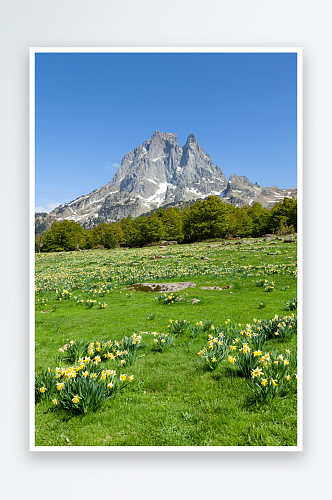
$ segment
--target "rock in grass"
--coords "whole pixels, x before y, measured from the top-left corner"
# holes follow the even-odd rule
[[[196,287],[195,282],[182,282],[178,283],[136,283],[125,288],[130,289],[135,289],[136,291],[153,292],[176,292],[184,289],[188,287],[192,287],[192,288]]]
[[[194,298],[191,303],[192,304],[196,304],[200,302],[200,300],[196,298]]]
[[[220,287],[217,286],[205,287],[206,286],[200,287],[200,289],[213,290],[224,290],[232,288],[232,285],[228,285]]]

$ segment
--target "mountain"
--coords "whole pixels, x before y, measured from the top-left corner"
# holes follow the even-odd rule
[[[280,189],[277,187],[262,187],[256,183],[254,184],[249,181],[247,177],[234,175],[231,175],[226,188],[221,196],[224,202],[233,204],[233,205],[238,206],[251,205],[256,202],[260,203],[265,208],[271,208],[276,203],[281,201],[286,197],[297,197],[297,188],[293,187],[286,189]]]
[[[218,195],[224,190],[227,184],[227,179],[219,167],[214,166],[210,158],[198,144],[194,135],[190,134],[185,145],[181,148],[178,143],[176,134],[164,133],[156,131],[151,138],[131,152],[125,155],[118,170],[109,185],[119,186],[120,192],[127,192],[141,199],[144,206],[149,209],[157,207],[165,203],[176,201],[194,199],[208,196],[209,194]]]
[[[131,214],[133,218],[163,206],[183,206],[184,202],[205,198],[210,195],[220,196],[226,203],[231,203],[237,206],[250,205],[257,201],[267,208],[287,196],[296,196],[296,188],[285,189],[267,188],[253,184],[244,176],[232,175],[228,182],[221,169],[213,164],[209,156],[199,145],[195,136],[190,133],[184,147],[179,146],[176,134],[156,131],[151,138],[124,156],[120,167],[110,182],[104,186],[71,202],[58,207],[48,214],[35,213],[36,234],[40,234],[50,227],[53,220],[74,220],[86,228],[91,228],[100,223],[117,221]]]

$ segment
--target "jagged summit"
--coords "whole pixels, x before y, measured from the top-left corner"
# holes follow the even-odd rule
[[[48,214],[36,214],[36,227],[39,233],[48,228],[55,219],[60,221],[65,219],[80,222],[83,227],[88,228],[103,222],[117,221],[130,214],[135,217],[164,205],[176,204],[203,198],[213,195],[222,197],[224,201],[239,206],[246,204],[252,205],[257,200],[265,207],[269,207],[286,196],[296,196],[296,189],[292,188],[286,190],[275,188],[264,188],[252,183],[244,176],[232,175],[228,182],[221,169],[213,164],[210,157],[199,144],[194,134],[190,133],[183,147],[179,147],[177,133],[160,132],[156,130],[150,138],[125,155],[118,170],[108,184],[57,208]]]
[[[191,133],[188,137],[186,143],[186,145],[193,144],[198,144],[195,135]]]
[[[118,185],[121,192],[125,191],[140,198],[147,209],[159,206],[164,203],[169,203],[180,197],[184,200],[207,196],[209,194],[220,194],[226,186],[227,179],[219,168],[214,166],[210,158],[198,144],[196,137],[192,134],[189,135],[186,144],[181,148],[178,143],[177,135],[173,133],[166,133],[155,131],[151,138],[124,156],[119,169],[114,176],[110,184],[114,187]]]

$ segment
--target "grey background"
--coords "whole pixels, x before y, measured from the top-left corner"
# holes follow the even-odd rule
[[[59,0],[52,2],[45,0],[2,0],[0,7],[1,71],[0,114],[1,158],[1,282],[0,290],[1,318],[1,389],[0,394],[1,490],[4,498],[24,498],[44,499],[67,498],[90,490],[88,494],[145,498],[200,498],[204,496],[251,498],[266,494],[269,499],[299,497],[306,494],[323,495],[329,481],[331,434],[329,427],[331,414],[329,340],[331,330],[328,315],[330,303],[330,196],[331,170],[330,147],[332,106],[330,49],[332,40],[330,27],[331,9],[327,1],[267,0],[200,1],[121,0]],[[98,453],[28,453],[28,282],[28,57],[29,47],[106,46],[251,47],[304,47],[304,325],[304,381],[305,389],[304,412],[304,451],[300,453]]]

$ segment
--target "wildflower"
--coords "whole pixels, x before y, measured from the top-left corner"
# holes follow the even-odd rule
[[[125,364],[125,360],[123,360],[125,359],[121,360],[121,364],[124,365]]]
[[[65,383],[62,383],[58,382],[57,385],[57,390],[59,390],[59,391],[63,388],[64,384]]]
[[[216,362],[216,358],[214,358],[216,357],[212,358],[212,360],[211,360],[213,363]]]
[[[120,379],[121,381],[125,381],[127,377],[126,374],[120,374]]]
[[[78,401],[83,398],[81,397],[80,397],[77,395],[75,395],[73,399],[72,397],[72,401],[76,404],[80,402]]]
[[[291,377],[292,376],[288,375],[286,376],[286,380],[288,380],[289,381]]]
[[[236,358],[231,356],[227,356],[229,357],[226,359],[228,359],[230,363],[234,363]]]
[[[237,349],[236,346],[231,345],[228,347],[232,350],[236,350]]]
[[[52,401],[52,403],[56,405],[58,402],[58,401],[55,397]]]
[[[128,376],[128,380],[131,382],[134,378],[134,376],[132,375],[130,376]]]
[[[109,388],[113,388],[114,386],[113,382],[111,382],[106,386]]]
[[[44,385],[43,387],[40,388],[40,392],[43,393],[45,393],[46,389]]]
[[[278,383],[275,379],[274,381],[271,377],[271,381],[274,387],[275,387],[279,384]]]
[[[263,379],[261,382],[261,386],[262,384],[264,388],[267,384],[268,382],[268,380],[267,379]]]
[[[251,371],[251,375],[254,379],[255,376],[259,376],[263,375],[263,373],[261,369],[257,367]]]

